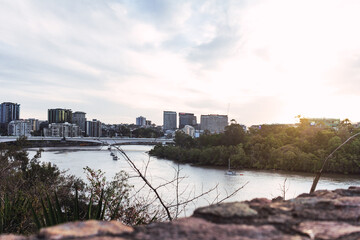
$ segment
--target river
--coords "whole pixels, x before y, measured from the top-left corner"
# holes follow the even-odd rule
[[[179,186],[180,200],[184,201],[207,191],[215,187],[216,189],[187,205],[185,211],[183,211],[182,216],[187,216],[192,214],[194,208],[207,205],[225,198],[239,187],[244,187],[234,196],[224,201],[238,201],[249,200],[255,198],[273,198],[282,195],[285,188],[285,199],[293,198],[302,193],[309,192],[314,174],[286,172],[249,170],[237,171],[237,175],[233,176],[225,175],[225,169],[220,168],[200,167],[192,166],[188,164],[178,164],[168,160],[150,157],[147,153],[153,146],[133,145],[120,146],[127,154],[132,161],[143,171],[147,169],[146,176],[155,187],[170,181],[176,176],[178,167],[180,169],[179,174],[181,181],[178,185]],[[127,172],[132,176],[136,175],[134,171],[119,153],[119,161],[114,161],[111,156],[107,147],[68,147],[66,148],[45,148],[40,160],[44,162],[50,162],[57,165],[62,170],[67,170],[68,173],[85,179],[85,174],[83,168],[87,166],[93,169],[100,169],[105,172],[109,181],[118,171],[123,170]],[[328,174],[322,176],[318,185],[317,189],[326,189],[331,190],[339,188],[348,188],[349,186],[360,185],[360,176],[348,175]],[[159,188],[162,197],[168,202],[175,201],[176,191],[175,183]],[[130,178],[130,183],[134,185],[135,189],[140,189],[143,185],[141,178]],[[35,153],[35,149],[29,149],[29,156],[32,157]],[[148,191],[143,189],[142,194],[146,195]]]

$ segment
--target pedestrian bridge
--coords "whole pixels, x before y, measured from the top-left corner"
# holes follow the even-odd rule
[[[85,142],[91,143],[95,143],[109,145],[135,144],[162,144],[173,143],[173,139],[157,138],[112,138],[102,137],[98,138],[94,137],[67,137],[69,138],[65,138],[65,142],[66,141],[72,142],[87,143]],[[64,140],[62,137],[48,137],[32,136],[27,138],[28,141],[59,141]],[[0,143],[3,142],[15,142],[18,138],[19,137],[13,136],[0,136]]]

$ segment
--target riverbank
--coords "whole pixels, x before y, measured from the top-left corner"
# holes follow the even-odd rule
[[[317,150],[317,154],[303,152],[291,146],[288,146],[270,151],[268,156],[264,155],[262,149],[255,153],[252,147],[245,147],[241,144],[234,146],[215,146],[200,148],[188,148],[177,146],[166,146],[156,145],[149,153],[151,156],[168,159],[180,163],[188,163],[197,166],[228,167],[230,161],[231,168],[237,170],[241,169],[262,170],[278,170],[294,172],[310,173],[314,173],[320,170],[323,161],[328,154],[323,150]],[[356,159],[353,158],[358,155],[342,152],[329,159],[323,173],[354,174],[360,174],[360,169]]]
[[[204,206],[217,199],[223,198],[229,193],[247,184],[238,194],[229,200],[232,201],[236,200],[241,201],[264,197],[269,198],[273,198],[281,195],[281,188],[284,184],[285,178],[287,187],[286,198],[293,198],[303,192],[309,192],[315,174],[298,172],[263,170],[244,170],[238,171],[241,175],[230,176],[225,174],[226,167],[217,166],[213,167],[197,166],[193,166],[189,164],[179,164],[175,162],[160,158],[151,157],[146,153],[154,147],[148,146],[132,145],[121,146],[122,148],[133,161],[139,169],[148,171],[146,175],[155,187],[162,185],[167,182],[172,181],[178,168],[181,179],[179,186],[179,192],[184,192],[181,198],[186,198],[189,194],[196,195],[213,188],[217,186],[217,191],[212,192],[195,202],[196,207]],[[107,179],[110,180],[121,170],[125,171],[132,176],[136,175],[130,165],[118,154],[119,160],[114,162],[106,146],[102,147],[87,147],[94,150],[76,150],[72,147],[59,149],[54,148],[50,151],[45,150],[41,155],[40,161],[45,162],[50,162],[57,165],[62,170],[68,170],[67,174],[72,174],[85,180],[84,167],[88,166],[93,169],[99,169],[104,172]],[[324,174],[321,178],[317,189],[327,189],[346,188],[352,185],[360,185],[360,175]],[[165,200],[171,202],[176,194],[176,189],[169,186],[166,188],[160,188],[160,192],[163,196]],[[141,179],[137,178],[131,178],[129,182],[138,190],[143,187],[143,183]],[[194,209],[194,205],[189,205],[185,211],[183,216],[189,216]],[[30,158],[37,152],[29,151]]]

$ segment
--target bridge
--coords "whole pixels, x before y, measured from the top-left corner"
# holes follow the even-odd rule
[[[71,142],[88,143],[95,143],[109,145],[115,145],[136,144],[161,144],[174,143],[173,139],[159,138],[124,138],[94,137],[67,137],[69,138],[65,138],[65,141]],[[64,141],[64,138],[60,137],[46,137],[36,136],[27,137],[28,142],[29,141]],[[20,137],[14,136],[0,136],[0,143],[13,142],[14,142]]]

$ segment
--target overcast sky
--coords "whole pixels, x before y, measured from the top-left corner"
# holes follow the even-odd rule
[[[119,1],[63,0],[54,1],[38,0],[0,0],[0,102],[9,101],[21,104],[21,118],[33,117],[46,120],[48,108],[68,108],[74,111],[85,111],[89,119],[95,118],[107,123],[135,123],[135,118],[141,115],[161,126],[163,110],[201,114],[227,114],[239,122],[247,125],[265,123],[291,123],[296,121],[295,116],[348,118],[354,122],[360,121],[360,29],[360,1],[336,0],[235,0],[204,1],[168,0]]]

